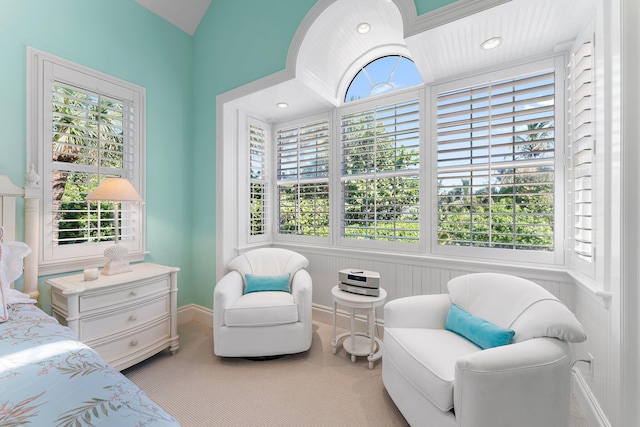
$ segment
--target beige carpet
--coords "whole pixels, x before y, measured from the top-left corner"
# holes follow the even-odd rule
[[[213,355],[212,329],[194,322],[179,326],[180,349],[174,357],[166,351],[125,371],[125,375],[143,389],[148,395],[176,418],[183,427],[226,426],[407,426],[406,422],[384,389],[381,380],[381,361],[376,362],[373,370],[368,370],[366,358],[360,357],[352,364],[348,354],[341,348],[335,356],[331,352],[332,326],[314,321],[313,345],[309,352],[265,361],[228,358],[222,359]]]

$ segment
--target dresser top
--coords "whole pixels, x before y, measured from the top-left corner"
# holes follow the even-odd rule
[[[55,288],[61,290],[63,294],[70,294],[83,292],[89,290],[93,290],[118,285],[127,284],[136,281],[165,275],[179,271],[180,269],[176,267],[172,267],[151,263],[140,263],[136,264],[131,264],[132,271],[108,276],[100,274],[96,280],[85,281],[83,273],[61,276],[55,278],[47,279],[46,283]]]

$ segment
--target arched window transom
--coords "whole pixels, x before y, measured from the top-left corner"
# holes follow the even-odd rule
[[[360,69],[351,82],[346,92],[344,100],[345,103],[398,90],[404,88],[422,84],[423,81],[413,61],[403,56],[397,55],[392,55],[379,58],[369,63]]]

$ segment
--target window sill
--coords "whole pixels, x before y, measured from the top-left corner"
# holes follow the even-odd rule
[[[612,292],[603,289],[598,285],[596,281],[589,277],[588,277],[581,273],[572,270],[568,270],[567,273],[571,278],[575,284],[588,293],[600,299],[605,309],[609,309],[610,303],[613,296]]]
[[[375,251],[358,248],[328,247],[300,244],[294,244],[280,241],[273,242],[272,246],[285,248],[302,252],[308,252],[320,255],[338,256],[348,258],[360,258],[373,261],[387,262],[391,261],[401,264],[411,264],[434,268],[440,268],[478,272],[483,272],[490,268],[494,272],[519,275],[525,274],[528,278],[553,281],[574,281],[563,266],[554,266],[526,265],[522,263],[510,263],[487,260],[471,260],[462,258],[427,255],[408,252],[401,252]]]
[[[103,255],[98,257],[88,258],[49,264],[40,264],[38,273],[39,277],[72,272],[82,270],[86,268],[103,267],[107,260]],[[148,252],[144,252],[140,253],[131,253],[126,258],[130,263],[144,261],[145,258]]]

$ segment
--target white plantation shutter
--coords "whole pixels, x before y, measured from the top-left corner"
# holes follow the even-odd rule
[[[438,245],[502,248],[551,251],[554,247],[554,232],[555,84],[554,71],[549,71],[485,84],[437,94],[437,139]]]
[[[43,237],[41,266],[50,272],[69,271],[89,259],[102,259],[104,249],[115,241],[116,220],[118,223],[119,239],[136,261],[144,256],[144,205],[120,203],[118,218],[114,218],[115,206],[112,202],[88,203],[84,199],[107,175],[127,178],[144,198],[144,89],[87,68],[41,52],[30,50],[29,71],[43,84],[32,90],[31,105],[38,105],[33,121],[40,124],[31,153],[39,153],[37,167],[41,171],[43,208],[42,223]]]
[[[279,225],[278,230],[281,235],[301,235],[306,236],[329,237],[329,169],[330,127],[328,119],[286,127],[277,130],[277,180]]]
[[[593,255],[592,222],[592,194],[593,152],[594,142],[593,138],[592,85],[593,77],[592,62],[592,42],[586,42],[572,55],[570,84],[571,110],[570,118],[571,124],[570,167],[573,184],[573,252],[578,258],[591,263]]]
[[[341,219],[341,237],[349,239],[373,240],[412,243],[418,243],[420,236],[419,218],[420,116],[420,102],[416,99],[395,104],[363,110],[341,116],[340,132],[341,144],[341,186],[342,190]]]
[[[51,156],[53,180],[53,228],[52,241],[53,245],[77,244],[95,241],[115,241],[114,203],[87,203],[83,200],[105,176],[131,177],[133,172],[133,159],[132,155],[134,108],[131,102],[106,96],[60,82],[54,81],[52,87]],[[123,203],[119,211],[119,230],[120,240],[131,240],[134,235],[132,216],[134,205]]]
[[[267,138],[267,126],[252,119],[249,123],[249,177],[250,187],[249,191],[250,205],[250,213],[249,224],[250,236],[262,236],[267,234],[268,228],[268,185]]]

